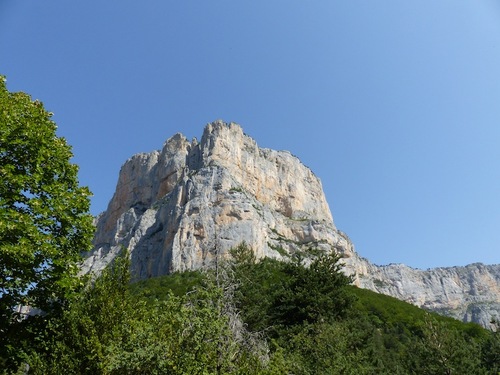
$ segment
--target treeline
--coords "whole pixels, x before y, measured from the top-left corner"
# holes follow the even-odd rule
[[[500,334],[488,331],[475,324],[466,324],[426,312],[396,299],[353,287],[350,278],[342,274],[338,256],[334,253],[297,254],[285,262],[270,259],[256,260],[252,251],[243,244],[232,251],[232,259],[213,270],[180,273],[130,284],[129,263],[124,255],[95,280],[90,280],[59,316],[34,316],[23,322],[30,329],[18,330],[24,334],[9,338],[11,349],[2,351],[4,373],[35,374],[498,374],[500,370]]]

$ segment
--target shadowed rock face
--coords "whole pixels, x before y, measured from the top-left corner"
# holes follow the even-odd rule
[[[412,269],[403,265],[376,266],[358,256],[347,236],[336,229],[319,179],[290,152],[259,148],[254,140],[244,134],[240,126],[217,121],[206,126],[200,142],[195,139],[190,142],[181,134],[177,134],[166,141],[161,151],[135,155],[124,164],[120,172],[116,191],[106,211],[96,218],[96,232],[93,251],[88,254],[83,266],[83,272],[100,272],[124,247],[130,250],[134,278],[139,279],[163,275],[175,271],[213,266],[217,260],[224,257],[229,249],[244,241],[253,248],[258,257],[282,258],[286,254],[313,247],[329,251],[333,248],[343,254],[346,273],[355,275],[355,285],[394,296],[420,306],[451,315],[462,320],[479,322],[486,326],[492,316],[500,313],[500,266],[488,266],[478,265],[423,271]]]

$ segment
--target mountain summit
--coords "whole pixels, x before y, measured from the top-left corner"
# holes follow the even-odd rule
[[[358,255],[348,237],[336,228],[318,177],[297,158],[288,152],[261,148],[236,124],[217,121],[206,126],[200,141],[189,141],[181,134],[176,134],[165,142],[161,151],[137,154],[125,162],[120,172],[116,191],[105,212],[96,217],[96,232],[93,250],[88,254],[83,266],[84,272],[98,272],[113,260],[124,246],[130,251],[133,276],[137,279],[155,277],[173,272],[214,266],[229,250],[244,241],[253,249],[258,257],[282,258],[295,252],[312,248],[328,251],[333,249],[342,255],[346,273],[354,275],[354,283],[359,286],[390,295],[426,308],[467,321],[474,321],[488,327],[491,319],[500,317],[500,265],[488,266],[477,264],[464,267],[442,268],[425,271],[418,270],[402,265],[376,266]]]
[[[131,253],[133,273],[139,279],[162,275],[172,272],[211,266],[231,248],[245,241],[261,257],[281,258],[283,254],[312,247],[328,250],[333,246],[347,255],[353,251],[349,240],[336,229],[319,180],[313,172],[287,151],[277,151],[259,148],[253,139],[244,134],[240,126],[217,121],[206,126],[200,142],[195,139],[190,142],[181,133],[167,139],[161,151],[135,155],[127,161],[121,169],[116,190],[106,212],[98,217],[94,251],[87,264],[91,269],[102,268],[124,245]]]

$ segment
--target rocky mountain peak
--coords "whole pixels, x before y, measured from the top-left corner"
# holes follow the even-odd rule
[[[200,141],[188,141],[182,134],[176,134],[165,142],[161,151],[138,154],[127,160],[121,169],[116,190],[107,210],[96,219],[95,248],[85,264],[86,270],[98,270],[110,262],[123,246],[130,249],[135,276],[139,278],[156,276],[175,271],[209,266],[217,256],[224,256],[226,251],[244,241],[256,250],[258,256],[281,257],[285,254],[312,246],[327,249],[336,247],[347,256],[353,252],[351,243],[344,235],[336,230],[320,181],[301,161],[287,151],[278,151],[262,148],[236,124],[217,121],[206,126]]]
[[[131,253],[132,273],[136,279],[165,275],[172,272],[213,266],[217,260],[226,256],[228,250],[244,241],[253,249],[258,257],[281,258],[294,252],[314,248],[326,251],[336,250],[342,255],[346,273],[353,275],[355,285],[390,295],[422,307],[466,321],[474,321],[488,327],[491,319],[500,317],[500,265],[486,266],[478,264],[462,267],[441,268],[424,271],[401,265],[376,266],[358,255],[348,237],[336,228],[318,177],[296,157],[287,151],[278,151],[262,148],[236,124],[217,121],[207,125],[199,142],[196,138],[191,141],[179,133],[168,139],[161,150],[133,155],[121,168],[115,193],[106,211],[96,218],[96,232],[93,250],[88,254],[82,272],[98,272],[116,257],[123,247]]]

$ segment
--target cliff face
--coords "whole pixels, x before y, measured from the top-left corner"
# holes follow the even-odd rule
[[[358,286],[395,297],[423,308],[467,322],[476,322],[487,328],[492,328],[491,319],[500,319],[500,265],[486,265],[479,263],[472,264],[464,267],[451,267],[430,269],[425,271],[411,268],[402,264],[394,264],[383,266],[375,266],[364,259],[353,268],[356,275],[356,282]]]
[[[134,276],[138,278],[154,277],[178,270],[194,269],[213,265],[216,259],[225,256],[227,250],[244,241],[256,251],[259,257],[281,258],[283,254],[313,246],[327,250],[334,246],[347,256],[353,253],[352,246],[346,237],[336,229],[319,180],[309,169],[288,152],[259,148],[254,140],[244,134],[239,125],[217,122],[207,125],[200,142],[188,140],[178,133],[166,141],[161,151],[136,155],[127,161],[121,169],[116,191],[106,211],[96,219],[95,248],[84,264],[85,271],[101,269],[114,258],[123,246],[130,249]]]
[[[135,155],[124,164],[120,172],[116,191],[106,211],[96,218],[96,233],[93,250],[88,256],[83,266],[83,272],[98,271],[107,265],[120,251],[122,247],[128,248],[131,254],[133,275],[139,279],[167,274],[173,271],[213,266],[217,260],[223,258],[229,249],[244,241],[253,248],[258,257],[282,258],[284,254],[313,247],[328,250],[334,248],[343,255],[346,273],[355,274],[355,283],[359,286],[394,296],[412,303],[468,321],[477,321],[486,326],[492,316],[500,315],[500,266],[475,265],[426,271],[415,270],[403,265],[375,266],[357,254],[347,236],[336,229],[319,179],[295,157],[288,152],[259,148],[254,140],[247,136],[238,125],[218,121],[206,126],[200,142],[195,139],[191,142],[178,133],[166,141],[161,151]]]

